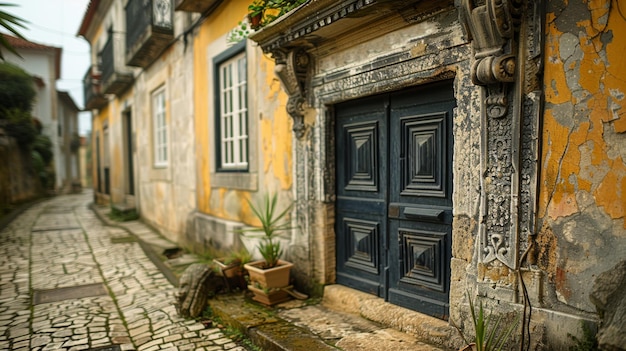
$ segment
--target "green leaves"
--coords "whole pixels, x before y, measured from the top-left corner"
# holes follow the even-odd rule
[[[26,28],[24,24],[29,23],[22,19],[4,11],[0,9],[0,25],[12,33],[19,38],[25,39],[17,30],[15,27]],[[5,36],[0,35],[0,45],[19,57],[22,58],[17,52],[8,42],[4,37]],[[4,3],[0,3],[0,7],[4,7],[17,6],[14,4]],[[2,55],[2,51],[0,51],[0,59],[4,60],[4,56]]]
[[[36,96],[36,91],[33,82],[33,77],[21,68],[10,63],[0,61],[0,119],[7,118],[3,110],[15,108],[23,111],[30,112]],[[0,35],[0,39],[4,37]]]
[[[500,329],[500,323],[502,319],[502,315],[498,316],[493,322],[493,314],[491,313],[486,316],[484,312],[482,301],[481,301],[477,312],[469,292],[466,293],[469,301],[471,314],[475,329],[475,343],[477,351],[481,351],[502,350],[506,342],[517,325],[519,321],[519,317],[516,317],[515,322],[502,332]]]
[[[286,207],[282,212],[278,212],[277,207],[278,198],[277,194],[270,195],[266,193],[261,203],[255,206],[249,199],[248,202],[256,218],[260,221],[261,225],[255,227],[243,229],[238,231],[240,233],[259,233],[248,236],[259,238],[263,241],[258,246],[260,252],[266,263],[266,268],[271,268],[276,266],[280,257],[282,256],[283,252],[281,245],[278,239],[285,231],[293,229],[287,217],[293,206],[293,203]]]

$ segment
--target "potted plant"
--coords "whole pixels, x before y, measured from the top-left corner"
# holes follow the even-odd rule
[[[519,318],[516,318],[514,323],[506,328],[500,325],[503,316],[498,316],[495,320],[492,312],[486,317],[481,300],[478,311],[477,311],[469,293],[467,292],[473,324],[474,324],[475,335],[473,341],[466,339],[465,335],[461,332],[457,326],[452,323],[459,332],[466,343],[459,351],[483,351],[502,350],[519,321]]]
[[[263,14],[265,7],[265,0],[254,0],[248,7],[248,18],[251,28],[256,30],[261,26],[261,22]]]
[[[255,216],[260,221],[260,226],[240,230],[241,233],[256,233],[249,236],[258,238],[261,240],[257,247],[263,259],[245,264],[245,268],[249,274],[250,284],[247,288],[255,294],[253,299],[268,305],[272,305],[289,299],[289,295],[285,288],[289,286],[291,263],[280,259],[283,253],[279,238],[285,231],[293,229],[286,218],[292,208],[292,204],[279,213],[277,209],[277,194],[270,195],[266,194],[260,206],[256,206],[249,201],[248,202]]]
[[[246,283],[244,265],[251,261],[251,254],[244,248],[236,251],[231,251],[226,257],[216,258],[212,260],[221,273],[229,290],[233,288],[245,289],[247,284]]]

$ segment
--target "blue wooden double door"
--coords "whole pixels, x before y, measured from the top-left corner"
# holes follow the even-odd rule
[[[447,81],[382,95],[365,98],[335,105],[336,165],[336,225],[337,283],[383,297],[392,303],[444,319],[448,319],[449,311],[452,207],[452,121],[455,102],[452,82]]]

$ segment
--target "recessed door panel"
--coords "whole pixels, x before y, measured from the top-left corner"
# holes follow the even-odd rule
[[[377,97],[354,103],[347,103],[337,107],[335,111],[337,116],[336,130],[337,146],[336,150],[337,172],[337,197],[336,232],[341,233],[337,238],[337,282],[381,296],[383,292],[384,245],[382,233],[386,232],[386,219],[385,215],[387,184],[387,162],[384,158],[387,153],[387,131],[386,126],[387,102],[385,98]]]
[[[452,195],[452,114],[455,103],[451,81],[346,103],[336,106],[337,211],[336,216],[338,282],[382,296],[393,303],[445,319],[448,313],[451,248]]]

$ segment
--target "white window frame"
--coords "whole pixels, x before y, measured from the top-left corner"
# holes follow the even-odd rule
[[[153,130],[153,151],[154,167],[159,168],[167,167],[169,163],[168,151],[169,132],[167,122],[167,114],[166,91],[164,87],[162,87],[155,90],[151,95]]]
[[[248,97],[247,70],[247,57],[244,51],[224,61],[219,64],[219,121],[220,129],[219,133],[220,158],[219,167],[220,171],[247,171],[249,166]]]

